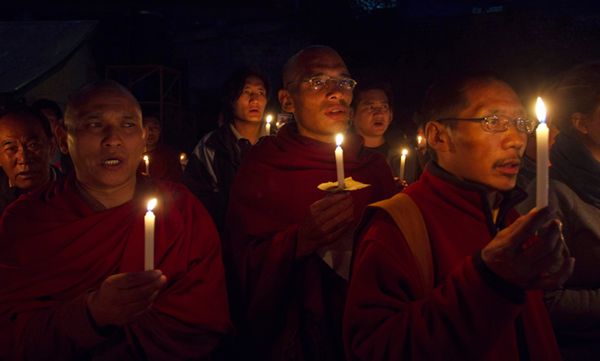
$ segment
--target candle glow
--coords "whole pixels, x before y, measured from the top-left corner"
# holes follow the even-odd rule
[[[338,181],[338,186],[341,190],[345,188],[344,179],[344,172],[343,155],[343,151],[341,147],[344,138],[342,134],[337,134],[335,139],[337,147],[336,147],[335,151],[336,169]]]
[[[154,247],[155,225],[155,214],[151,211],[156,207],[157,203],[157,198],[153,198],[148,201],[147,206],[147,213],[145,214],[144,221],[145,238],[144,247],[144,270],[154,270]]]
[[[548,193],[549,147],[549,130],[546,123],[546,108],[542,99],[538,96],[536,103],[536,115],[540,123],[539,124],[536,130],[536,166],[537,170],[536,177],[536,207],[540,209],[548,205]]]
[[[146,175],[149,175],[149,157],[148,155],[144,155],[143,158],[143,160],[145,164],[145,171]]]
[[[271,124],[273,117],[271,114],[268,114],[266,117],[266,134],[269,135],[270,135],[271,128]]]
[[[405,173],[406,159],[406,158],[408,154],[408,149],[404,148],[401,151],[401,159],[400,172],[399,176],[400,180],[404,180]]]

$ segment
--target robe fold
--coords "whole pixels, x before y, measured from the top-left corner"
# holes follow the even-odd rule
[[[172,183],[139,179],[135,199],[117,207],[95,212],[78,191],[74,178],[70,178],[34,193],[15,203],[4,212],[0,228],[0,359],[67,359],[116,360],[145,359],[167,360],[208,358],[222,336],[231,330],[219,237],[208,213],[185,187]],[[86,299],[89,292],[98,288],[107,277],[117,273],[144,271],[144,215],[147,201],[152,196],[157,196],[155,240],[155,265],[168,279],[149,310],[125,326],[96,327],[87,308]]]
[[[246,353],[237,357],[248,359],[343,360],[343,349],[341,339],[341,324],[347,283],[315,253],[301,259],[295,257],[298,228],[306,216],[312,203],[327,195],[316,187],[321,183],[336,180],[335,144],[322,143],[299,135],[294,124],[289,124],[282,128],[275,137],[267,137],[250,151],[240,168],[231,191],[227,223],[229,233],[226,248],[232,256],[238,275],[241,315],[240,349]],[[343,145],[345,174],[371,186],[351,193],[354,204],[354,215],[357,223],[366,204],[392,196],[397,190],[389,167],[381,155],[365,152],[360,137],[348,135]]]
[[[492,239],[498,230],[513,222],[518,217],[512,206],[523,196],[513,197],[514,193],[505,195],[494,223],[485,191],[472,184],[462,183],[431,162],[425,173],[405,191],[417,204],[423,216],[431,243],[435,281],[435,287],[428,296],[419,298],[414,295],[419,288],[420,276],[415,260],[404,237],[391,217],[383,211],[376,211],[358,237],[344,320],[344,340],[349,360],[381,361],[387,360],[559,360],[560,356],[540,291],[523,291],[496,276],[481,260],[480,252]]]

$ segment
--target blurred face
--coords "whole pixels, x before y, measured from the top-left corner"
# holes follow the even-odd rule
[[[147,134],[147,138],[146,143],[149,148],[155,148],[159,141],[161,132],[161,128],[158,119],[154,118],[146,119],[146,123],[145,127]]]
[[[59,124],[59,120],[60,120],[56,115],[56,114],[52,109],[44,108],[40,110],[46,118],[47,118],[50,123],[52,131],[54,134],[56,128]]]
[[[351,77],[340,55],[329,49],[318,49],[310,52],[299,58],[295,66],[290,84],[286,84],[286,90],[282,90],[279,95],[280,101],[284,110],[293,113],[297,123],[299,133],[307,137],[326,142],[334,142],[335,133],[345,132],[348,126],[350,115],[350,104],[352,100],[352,90],[339,86],[337,80]],[[317,90],[306,80],[321,75],[330,78],[322,89]]]
[[[390,124],[392,117],[389,101],[384,91],[379,89],[372,89],[361,92],[354,116],[354,125],[357,133],[365,137],[379,137],[384,135]]]
[[[506,132],[492,133],[483,130],[480,122],[458,121],[455,128],[445,127],[448,138],[447,148],[442,152],[437,152],[439,165],[459,178],[483,184],[491,190],[505,191],[514,188],[525,148],[527,137],[525,133],[518,131],[513,123]],[[455,118],[477,118],[495,114],[504,115],[514,118],[527,116],[526,112],[517,95],[507,84],[500,82],[494,82],[486,84],[474,86],[467,90],[466,95],[469,105],[457,114]]]
[[[66,120],[67,124],[66,145],[73,161],[78,181],[89,190],[104,192],[116,191],[128,187],[135,187],[136,172],[144,149],[146,136],[142,126],[141,112],[136,102],[130,95],[116,89],[96,89],[89,94],[75,106],[72,117]]]
[[[49,180],[50,147],[50,142],[39,122],[31,116],[26,114],[8,114],[0,120],[0,166],[7,176],[11,185],[23,190],[29,191],[44,184]]]
[[[237,120],[247,122],[261,122],[267,101],[266,89],[262,80],[255,76],[251,76],[246,79],[244,86],[240,95],[233,105],[234,118]]]

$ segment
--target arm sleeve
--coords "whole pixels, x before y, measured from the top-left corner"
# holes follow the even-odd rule
[[[344,324],[344,335],[346,351],[351,360],[435,360],[458,359],[483,359],[499,336],[515,325],[515,320],[523,306],[515,302],[513,298],[499,292],[498,288],[489,285],[471,257],[467,257],[444,280],[438,281],[434,290],[424,299],[416,299],[413,290],[417,288],[419,278],[416,265],[411,252],[397,227],[388,215],[381,211],[376,214],[360,237],[356,250],[353,274],[349,287]]]

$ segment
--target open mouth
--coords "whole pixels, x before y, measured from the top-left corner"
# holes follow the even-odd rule
[[[495,168],[501,172],[501,173],[509,175],[515,175],[519,173],[521,162],[519,159],[513,159],[509,160],[504,160],[500,161],[495,164]]]
[[[348,114],[348,110],[346,107],[340,106],[334,106],[336,107],[331,107],[327,109],[325,113],[326,115],[334,117],[345,116]]]
[[[102,162],[102,166],[109,168],[117,167],[122,164],[122,160],[117,158],[110,158],[108,159],[107,159]]]

